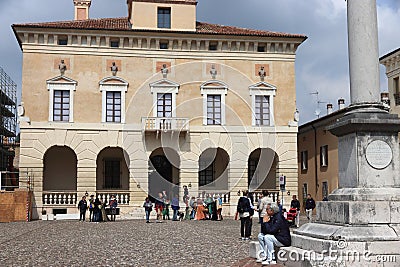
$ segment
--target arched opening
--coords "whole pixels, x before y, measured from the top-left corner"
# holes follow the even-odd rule
[[[96,190],[129,190],[129,167],[127,163],[129,162],[129,158],[125,151],[121,148],[117,147],[106,147],[98,154],[96,164]]]
[[[199,191],[205,191],[210,192],[223,191],[228,190],[228,183],[229,163],[230,159],[228,153],[224,149],[220,148],[208,148],[200,155],[199,160],[199,171],[198,175]]]
[[[272,149],[266,148],[258,148],[251,153],[248,160],[248,186],[250,191],[253,191],[257,189],[276,189],[277,170],[278,158],[277,154]]]
[[[157,194],[165,191],[166,194],[171,200],[174,195],[179,193],[180,169],[180,158],[178,153],[174,149],[161,147],[154,150],[150,155],[148,164],[149,166],[148,183],[149,181],[149,196],[152,200],[159,195]]]
[[[43,191],[77,191],[77,157],[75,153],[71,148],[64,146],[53,146],[47,150],[44,156],[43,163],[44,164],[43,171]]]

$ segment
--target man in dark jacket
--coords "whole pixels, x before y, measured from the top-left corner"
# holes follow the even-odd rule
[[[79,221],[85,221],[87,206],[86,196],[83,196],[81,200],[79,201],[78,205],[78,209],[80,212],[80,217]]]
[[[307,196],[307,197],[305,205],[306,214],[308,219],[309,224],[310,223],[312,222],[312,218],[313,210],[314,209],[316,205],[314,200],[313,199],[309,193]]]
[[[291,246],[291,239],[289,227],[286,221],[281,212],[279,212],[279,208],[276,203],[269,203],[267,206],[267,213],[264,217],[261,226],[261,232],[258,236],[259,241],[261,250],[260,250],[257,261],[262,263],[264,265],[272,264],[276,264],[274,257],[274,246],[282,247],[283,246]]]

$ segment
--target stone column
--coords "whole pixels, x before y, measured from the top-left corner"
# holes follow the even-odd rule
[[[377,20],[376,0],[347,0],[347,7],[348,33],[349,64],[350,70],[350,95],[352,104],[365,103],[374,103],[378,102],[380,98],[379,79],[378,33]]]

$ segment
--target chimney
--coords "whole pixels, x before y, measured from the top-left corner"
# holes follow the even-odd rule
[[[331,114],[333,111],[333,104],[329,103],[327,105],[327,115]]]
[[[344,108],[345,108],[345,100],[342,98],[338,100],[338,109],[340,110]]]
[[[75,16],[74,20],[85,20],[89,19],[89,9],[91,5],[91,0],[73,0],[75,9]]]

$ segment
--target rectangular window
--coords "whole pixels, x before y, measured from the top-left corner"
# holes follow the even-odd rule
[[[214,182],[214,162],[210,163],[212,161],[207,161],[207,160],[205,161],[200,161],[199,183],[199,186],[203,186],[211,183]],[[205,165],[209,164],[208,166]]]
[[[118,159],[105,159],[104,162],[104,188],[109,189],[117,189],[121,187],[120,179],[121,175],[120,166],[120,160]]]
[[[58,40],[58,45],[67,45],[68,43],[68,37],[64,36],[60,36]]]
[[[219,45],[215,42],[210,42],[209,45],[209,50],[212,51],[216,51],[218,46]]]
[[[258,159],[250,158],[248,162],[248,186],[250,186],[251,181],[255,180],[258,184],[258,179],[256,171],[258,164],[259,160]]]
[[[67,122],[69,121],[70,101],[70,91],[66,90],[55,90],[54,92],[53,107],[53,121],[62,121]]]
[[[308,194],[308,185],[309,184],[305,183],[303,185],[303,197],[304,203],[306,199]]]
[[[270,125],[270,109],[269,96],[255,96],[255,107],[256,125],[259,126],[261,125],[268,126]]]
[[[121,92],[107,92],[106,97],[106,122],[121,122]]]
[[[110,40],[110,47],[117,48],[119,47],[119,40]]]
[[[207,125],[221,125],[221,95],[207,95]]]
[[[399,77],[397,77],[393,79],[394,92],[397,94],[399,94],[400,92]]]
[[[308,168],[308,151],[302,151],[301,154],[301,170],[307,170]]]
[[[325,146],[321,146],[320,149],[320,166],[324,167],[328,166],[328,147],[326,144]]]
[[[157,117],[165,117],[169,118],[172,117],[172,95],[171,93],[161,94],[163,93],[158,93],[157,96]]]
[[[168,49],[168,42],[160,42],[160,43],[159,46],[160,44],[160,49]]]
[[[326,181],[322,183],[322,196],[324,199],[324,197],[328,196],[328,182]]]
[[[265,46],[261,45],[260,44],[257,48],[257,52],[265,52]]]
[[[171,8],[163,8],[159,7],[158,10],[158,28],[171,28]]]

